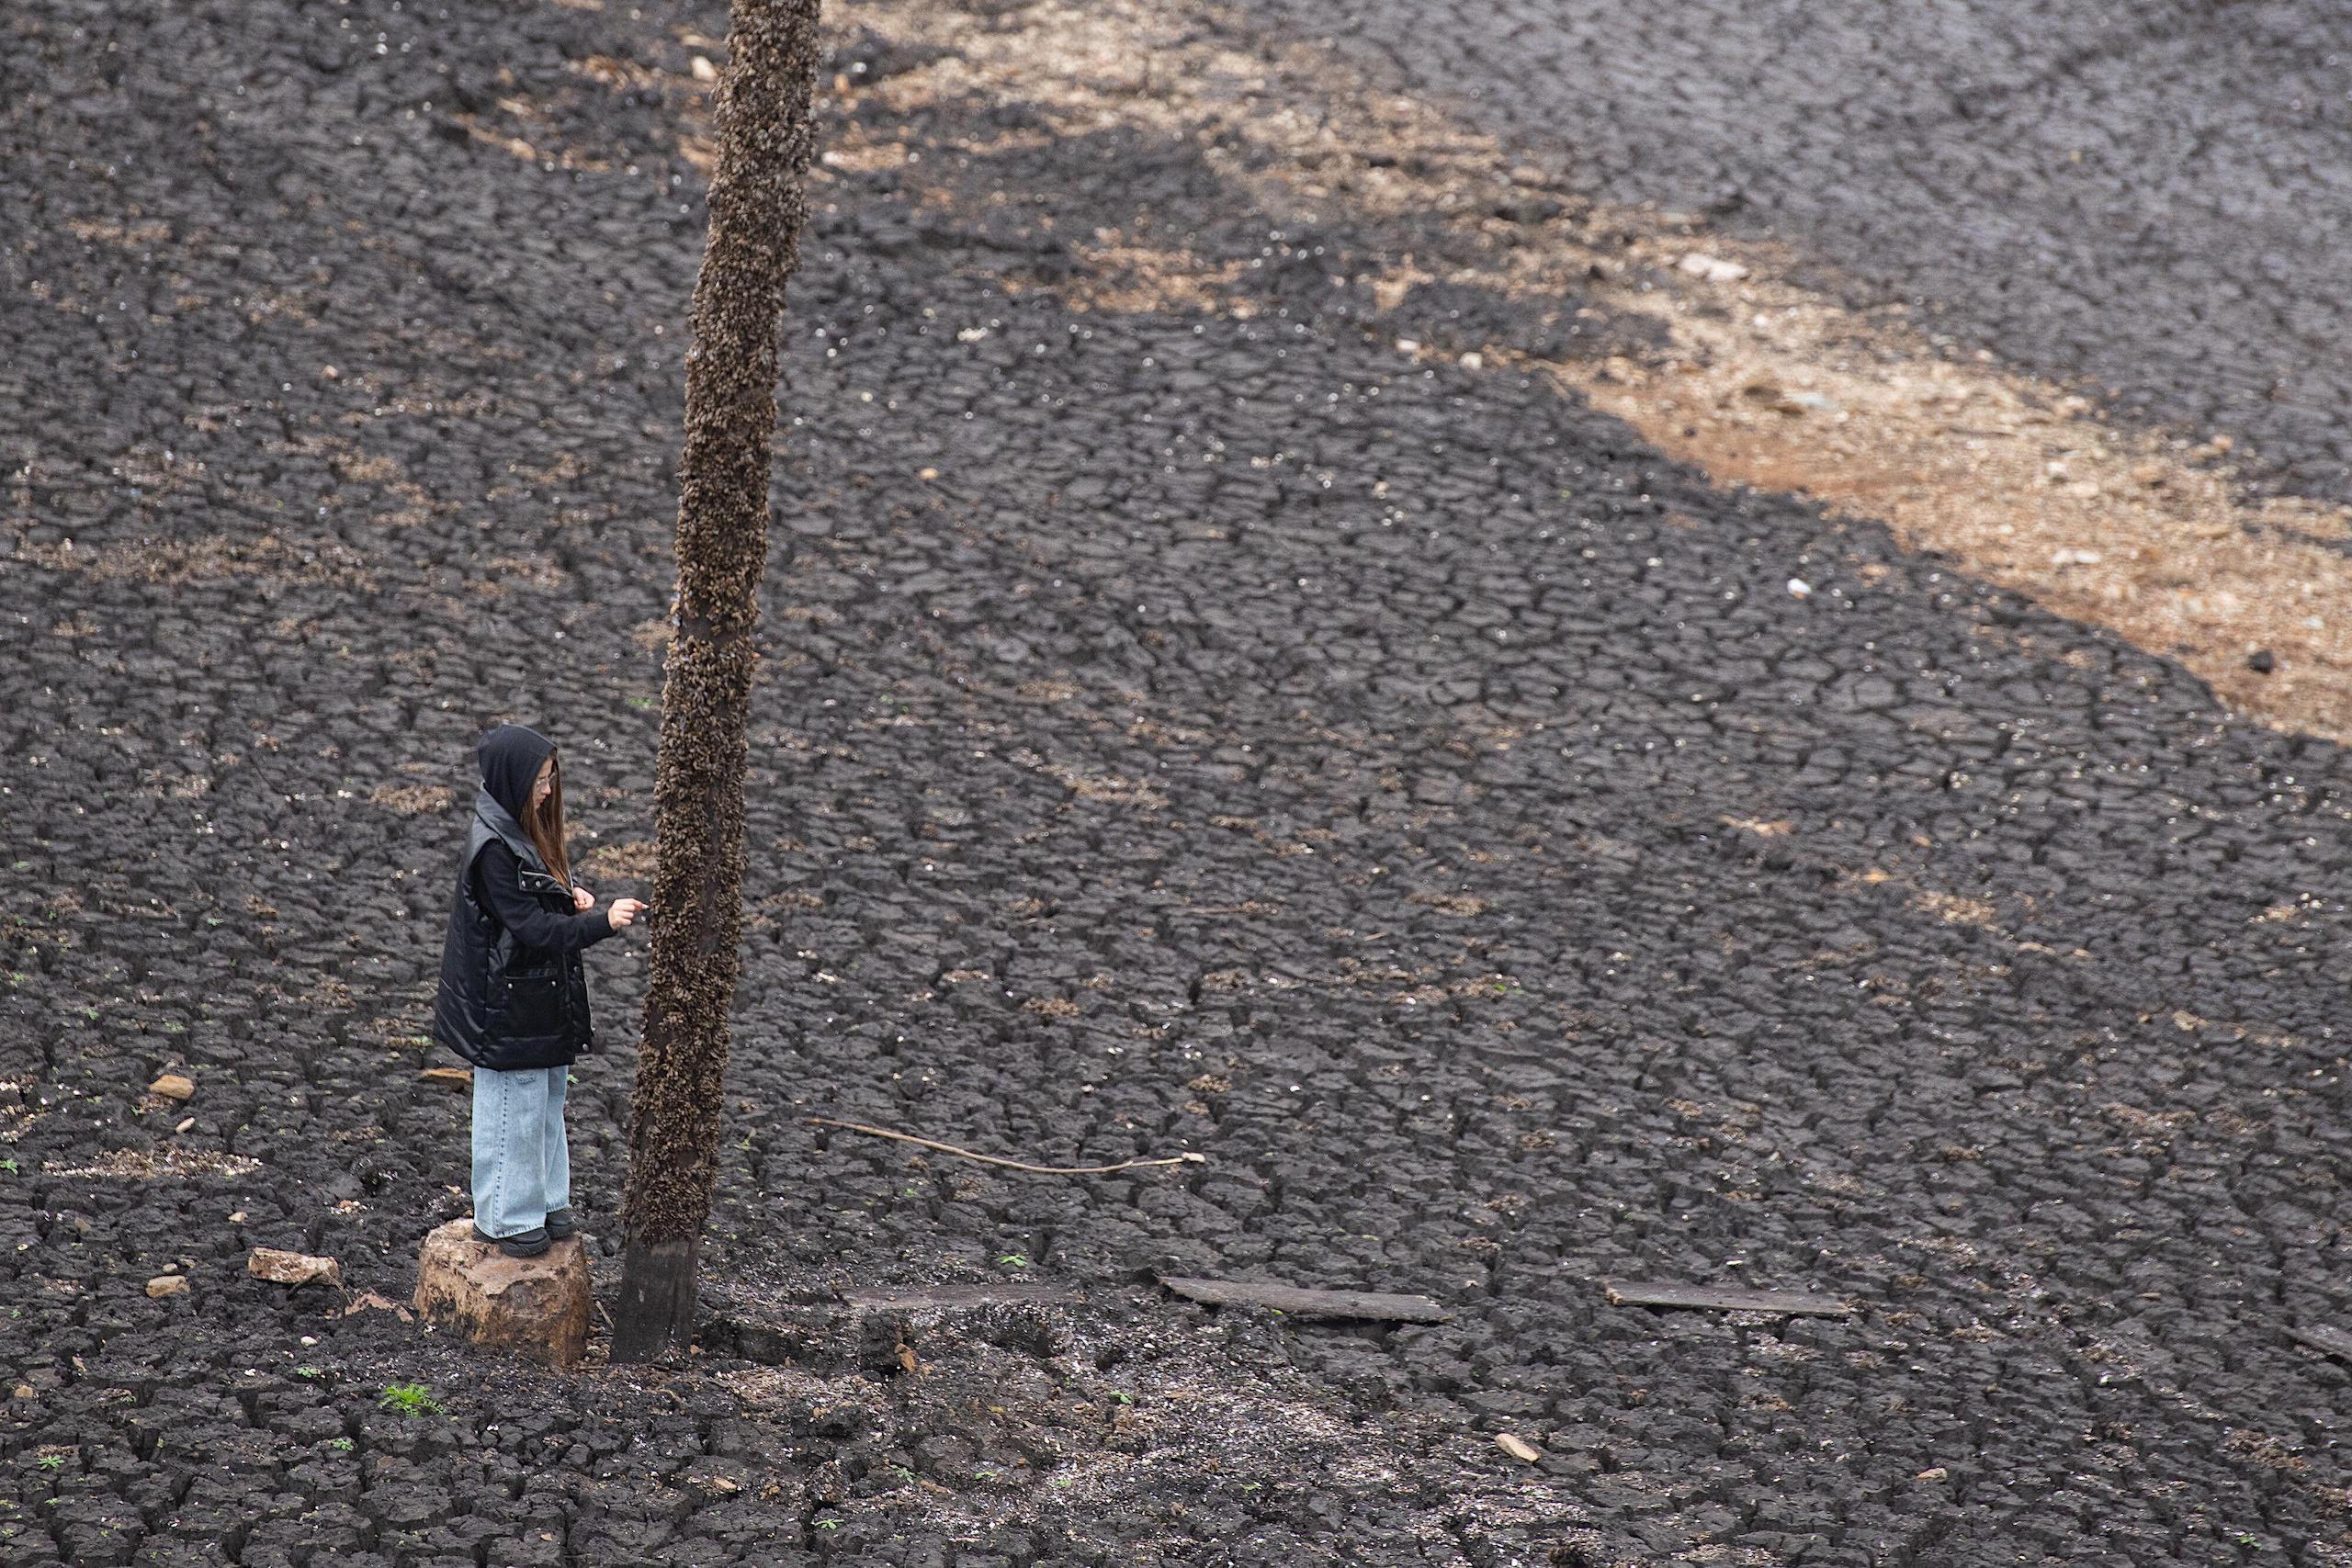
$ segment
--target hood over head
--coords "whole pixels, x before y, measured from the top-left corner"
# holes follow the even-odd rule
[[[478,744],[477,754],[484,789],[520,826],[538,768],[555,750],[554,743],[526,727],[503,723],[488,731]]]

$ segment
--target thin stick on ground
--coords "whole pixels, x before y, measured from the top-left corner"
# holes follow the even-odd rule
[[[917,1145],[982,1163],[1035,1174],[1053,1175],[1107,1174],[1143,1168],[1206,1163],[1207,1156],[1193,1151],[1175,1156],[1136,1159],[1110,1165],[1066,1167],[1046,1166],[986,1155],[956,1145],[871,1125],[825,1117],[809,1117],[805,1119],[811,1125],[830,1126]]]

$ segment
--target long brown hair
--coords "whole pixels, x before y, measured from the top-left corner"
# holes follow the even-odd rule
[[[569,887],[571,879],[564,847],[565,836],[560,760],[551,751],[549,761],[549,789],[544,806],[535,806],[526,795],[521,825],[550,873]]]

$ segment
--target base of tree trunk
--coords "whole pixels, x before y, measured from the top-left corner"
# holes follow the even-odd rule
[[[673,1348],[684,1352],[691,1345],[696,1301],[698,1237],[649,1244],[631,1242],[625,1249],[621,1292],[615,1317],[610,1359],[616,1364],[650,1362]]]

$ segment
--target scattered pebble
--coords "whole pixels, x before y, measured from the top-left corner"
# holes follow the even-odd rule
[[[189,1282],[186,1277],[178,1275],[164,1275],[148,1280],[144,1291],[150,1299],[160,1299],[187,1292],[189,1289]]]
[[[1791,578],[1787,583],[1787,591],[1792,596],[1801,600],[1808,598],[1813,591],[1810,583],[1800,578]]]
[[[290,1286],[322,1282],[340,1288],[342,1281],[339,1262],[333,1258],[301,1254],[275,1248],[254,1247],[248,1258],[248,1271],[253,1277]]]
[[[1537,1462],[1542,1457],[1541,1450],[1517,1435],[1506,1432],[1498,1434],[1496,1439],[1497,1445],[1512,1457],[1530,1463]]]
[[[1739,263],[1702,253],[1694,252],[1684,254],[1677,264],[1679,270],[1712,283],[1728,283],[1739,281],[1750,276],[1750,269]]]
[[[197,1089],[191,1079],[180,1074],[167,1073],[157,1077],[150,1085],[150,1092],[173,1100],[185,1101],[191,1099]]]
[[[2249,656],[2246,661],[2249,669],[2257,673],[2267,675],[2273,672],[2278,665],[2275,656],[2268,648],[2256,650]]]

